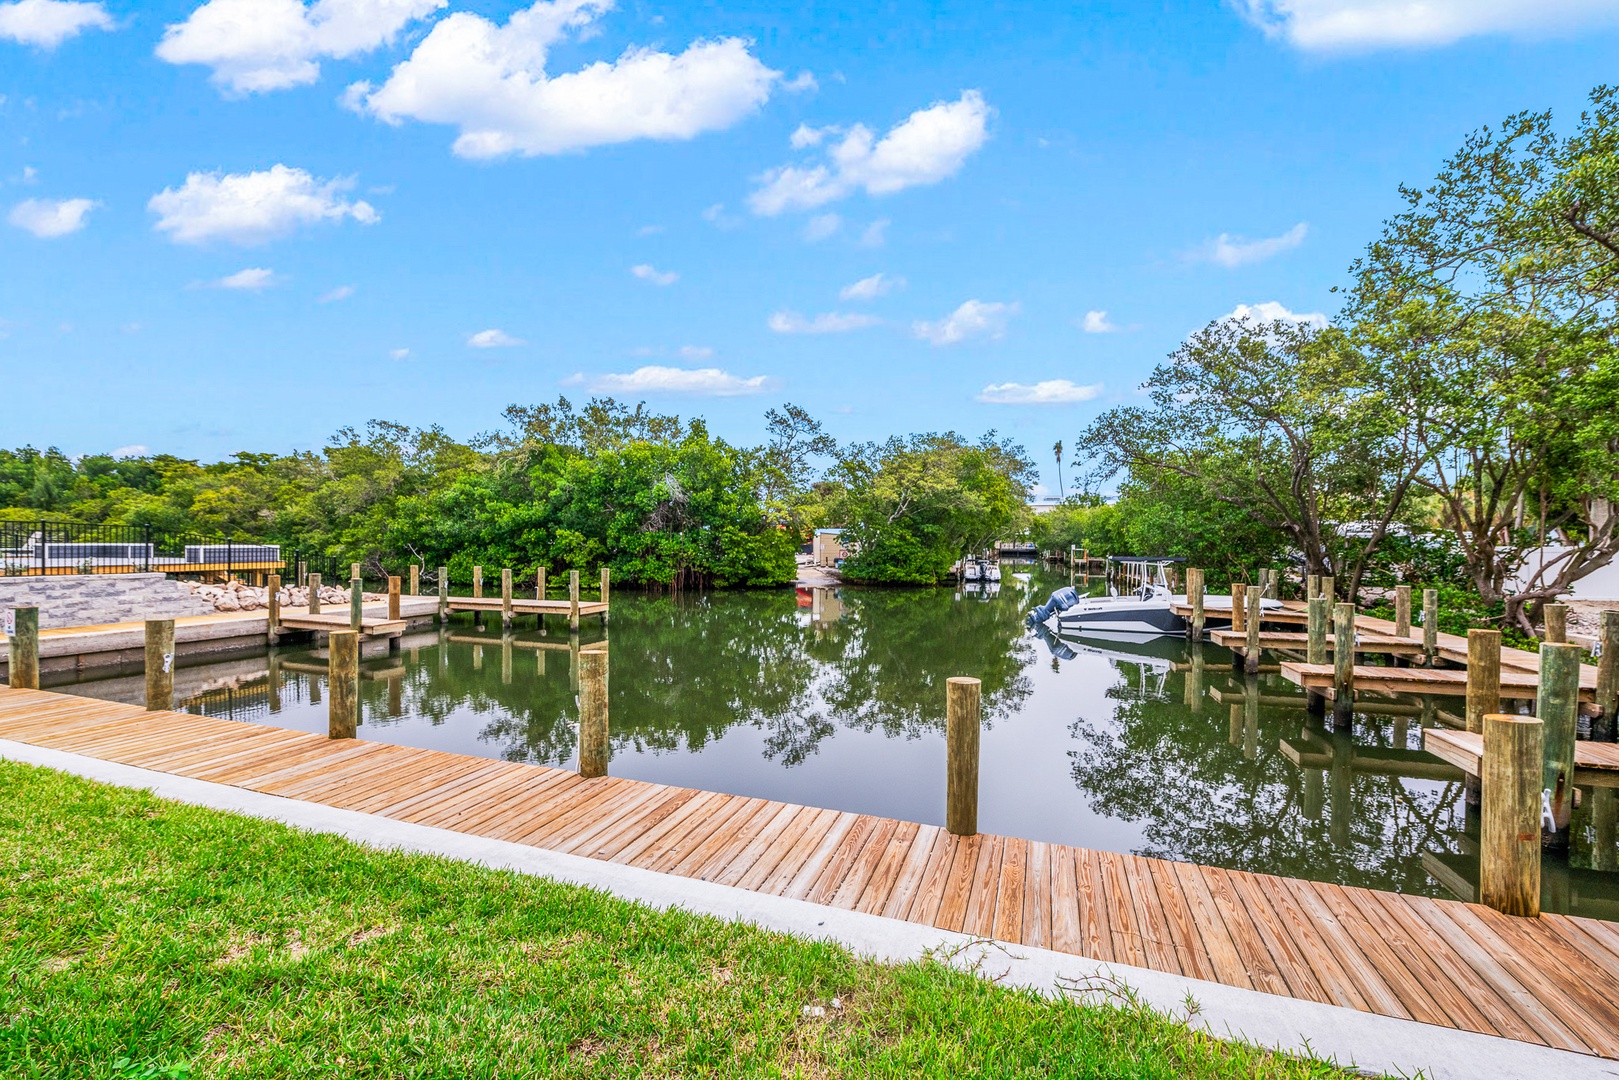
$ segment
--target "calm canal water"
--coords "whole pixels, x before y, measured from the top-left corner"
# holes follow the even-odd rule
[[[1067,578],[1028,567],[991,593],[938,590],[779,590],[652,596],[615,592],[609,638],[612,774],[943,825],[945,679],[967,674],[983,681],[980,829],[991,832],[1115,851],[1434,896],[1468,895],[1477,877],[1476,847],[1460,780],[1419,749],[1421,724],[1462,709],[1458,700],[1391,702],[1395,714],[1356,714],[1353,732],[1333,733],[1307,714],[1300,690],[1272,673],[1245,682],[1225,649],[1168,638],[1134,642],[1055,638],[1026,630],[1024,614]],[[401,651],[362,660],[363,739],[565,767],[576,762],[574,660],[565,630],[542,634],[529,617],[509,637],[462,614],[447,627],[409,634]],[[285,647],[258,655],[185,666],[177,673],[177,697],[186,711],[324,733],[325,652]],[[1613,822],[1595,822],[1589,796],[1576,816],[1574,849],[1546,863],[1546,908],[1619,919],[1619,876]],[[54,685],[94,697],[140,702],[139,672]],[[585,644],[604,635],[587,624]]]

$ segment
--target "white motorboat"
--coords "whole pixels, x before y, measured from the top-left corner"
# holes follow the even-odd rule
[[[1172,592],[1164,569],[1179,559],[1116,559],[1118,566],[1115,578],[1125,590],[1101,597],[1082,596],[1070,587],[1053,592],[1047,602],[1032,611],[1027,622],[1052,626],[1063,634],[1154,636],[1186,633],[1187,620],[1173,609],[1187,604],[1187,595]],[[1231,622],[1231,601],[1229,596],[1204,596],[1205,628],[1218,628]],[[1261,610],[1274,610],[1282,607],[1280,600],[1264,599]]]

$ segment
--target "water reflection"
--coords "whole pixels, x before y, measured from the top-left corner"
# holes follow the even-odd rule
[[[993,832],[1236,868],[1434,895],[1467,895],[1477,882],[1476,821],[1469,820],[1459,773],[1420,750],[1420,730],[1457,710],[1452,702],[1365,702],[1349,731],[1334,732],[1308,711],[1302,692],[1274,674],[1243,678],[1224,649],[1166,638],[1141,641],[1059,637],[1022,625],[1030,603],[1067,578],[1035,571],[977,591],[815,590],[615,597],[612,625],[577,637],[541,633],[531,617],[507,634],[466,617],[407,636],[399,653],[369,645],[361,663],[361,738],[576,768],[580,737],[582,652],[606,653],[606,770],[612,774],[942,824],[944,682],[963,673],[984,681],[980,827]],[[175,696],[187,711],[325,732],[325,651],[288,645],[269,653],[180,667]],[[1615,797],[1609,792],[1583,793],[1569,857],[1547,860],[1547,909],[1619,916]],[[137,672],[74,684],[75,692],[138,703],[143,681]]]

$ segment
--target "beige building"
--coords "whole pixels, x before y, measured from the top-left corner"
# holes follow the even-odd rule
[[[824,567],[836,567],[849,553],[841,542],[841,529],[818,529],[814,534],[811,553],[814,565]]]

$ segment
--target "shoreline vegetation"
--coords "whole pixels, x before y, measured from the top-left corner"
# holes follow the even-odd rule
[[[840,947],[677,911],[656,911],[587,889],[437,858],[378,852],[341,840],[14,763],[0,763],[0,947],[9,976],[0,986],[0,1073],[17,1078],[72,1076],[101,1080],[301,1077],[686,1076],[1103,1076],[1336,1080],[1364,1074],[1211,1037],[1120,996],[1081,1002],[1006,988],[933,959],[891,967],[855,957]]]

